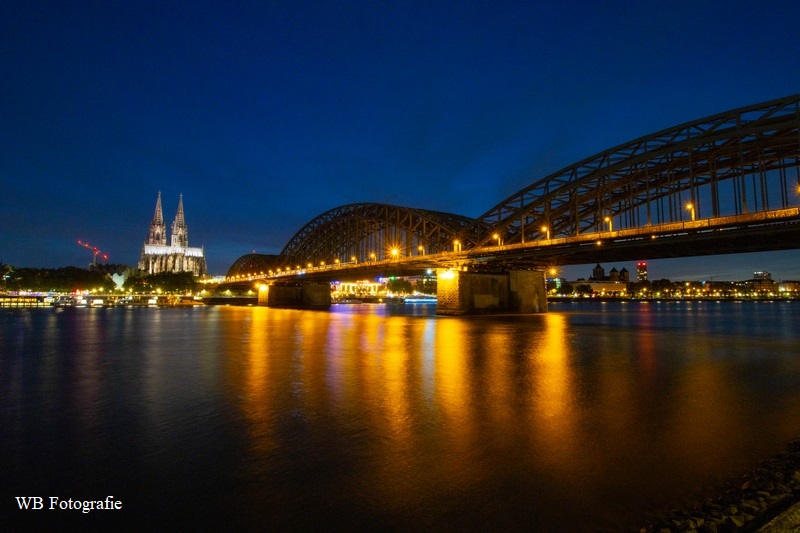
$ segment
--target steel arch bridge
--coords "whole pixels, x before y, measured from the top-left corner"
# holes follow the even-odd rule
[[[639,231],[702,219],[711,221],[774,212],[797,205],[800,191],[800,94],[732,110],[654,133],[610,149],[541,178],[474,219],[455,214],[375,203],[343,205],[319,215],[297,232],[273,263],[292,268],[304,267],[309,263],[378,261],[392,257],[391,249],[399,250],[399,258],[449,252],[472,252],[498,245],[527,248],[527,244],[562,241],[566,245],[595,233]],[[541,254],[541,246],[532,247],[528,254]]]
[[[453,243],[464,235],[470,235],[470,227],[475,221],[471,218],[455,214],[376,203],[347,204],[326,212],[313,219],[295,234],[280,254],[279,263],[286,265],[296,264],[304,266],[311,261],[314,265],[337,258],[342,261],[382,260],[392,255],[433,254],[452,249]]]
[[[664,130],[607,150],[540,179],[497,205],[478,218],[469,231],[480,236],[474,246],[489,245],[496,234],[509,244],[545,237],[568,236],[614,228],[622,229],[677,222],[690,219],[736,215],[787,207],[795,199],[800,180],[800,94],[729,111]]]

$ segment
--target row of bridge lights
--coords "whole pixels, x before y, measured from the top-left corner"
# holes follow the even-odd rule
[[[686,210],[690,212],[692,221],[696,221],[696,215],[694,203],[686,203]],[[546,225],[542,225],[540,228],[541,233],[545,236],[545,240],[550,240],[550,228]],[[605,216],[603,220],[608,226],[608,231],[613,233],[613,218],[610,216]],[[493,237],[497,242],[498,246],[502,245],[502,239],[500,234],[494,232]],[[800,193],[800,185],[798,185],[798,193]],[[459,245],[459,241],[455,241],[455,245]]]
[[[279,274],[283,272],[288,273],[292,271],[291,267],[286,267],[283,269],[279,268],[275,271],[271,270],[267,271],[269,275]],[[390,249],[390,254],[393,260],[399,258],[400,252],[399,248],[394,248]],[[548,226],[541,226],[541,232],[546,235],[546,240],[550,240],[550,230]],[[460,240],[454,240],[454,251],[458,252],[461,251],[461,244]],[[492,236],[497,242],[498,246],[502,245],[502,239],[500,234],[496,233]],[[417,247],[419,255],[425,255],[425,248],[422,244]],[[377,260],[377,256],[375,252],[370,252],[369,259],[373,262]],[[350,261],[354,264],[358,262],[356,256],[352,256]],[[334,260],[334,264],[337,268],[341,263],[338,258]],[[319,265],[320,268],[325,268],[327,262],[321,261]],[[314,268],[314,264],[310,262],[305,266],[309,269]],[[297,265],[294,270],[297,271],[301,270],[301,266]],[[262,271],[260,275],[265,275]]]
[[[279,274],[283,272],[287,273],[292,271],[291,267],[286,267],[282,269],[280,268],[274,271],[272,270],[267,271],[269,275]],[[389,252],[392,259],[398,259],[400,254],[400,248],[394,247]],[[453,240],[455,252],[461,251],[461,244],[460,240]],[[546,226],[541,227],[542,232],[546,234],[546,239],[550,240],[550,229]],[[502,245],[502,238],[497,232],[492,237],[497,241],[498,245]],[[425,248],[422,244],[417,247],[419,255],[425,255]],[[377,260],[377,256],[375,252],[369,253],[369,259],[373,262]],[[358,261],[356,256],[351,256],[351,263],[356,264]],[[341,263],[338,258],[334,260],[334,264],[337,268]],[[325,268],[327,262],[321,261],[319,265],[320,268]],[[310,262],[305,266],[309,269],[314,268],[314,264]],[[297,265],[294,270],[297,271],[301,270],[301,266]]]
[[[685,206],[686,210],[690,212],[692,221],[696,221],[696,213],[694,203],[687,203]],[[545,236],[545,240],[550,240],[550,227],[543,224],[540,228],[541,233]],[[268,270],[270,276],[284,272],[288,273],[292,271],[292,267],[285,267],[284,269]],[[605,216],[603,220],[608,226],[608,232],[613,232],[613,219],[609,216]],[[391,259],[398,259],[400,252],[399,248],[395,247],[390,250]],[[492,237],[497,243],[497,247],[503,244],[502,236],[498,233],[494,233]],[[460,240],[454,240],[454,251],[461,252],[461,244]],[[375,252],[369,253],[369,259],[373,262],[377,260],[377,256]],[[419,245],[418,248],[419,255],[425,255],[425,249],[423,245]],[[337,257],[333,263],[335,267],[340,266],[341,262]],[[356,264],[358,261],[356,256],[351,256],[351,262]],[[327,262],[321,261],[319,265],[320,268],[325,268]],[[309,269],[314,268],[314,264],[310,262],[305,266]],[[301,266],[296,264],[295,271],[301,271]],[[248,276],[238,275],[234,278],[241,278],[245,279]],[[800,184],[798,187],[798,193],[800,193]],[[264,276],[263,270],[259,275]]]
[[[540,227],[541,234],[545,235],[545,240],[550,240],[550,228],[545,225]],[[492,237],[494,239],[497,241],[497,246],[502,246],[503,242],[501,235],[498,233],[494,233]],[[456,244],[459,244],[459,241],[455,241]]]
[[[283,269],[279,267],[275,270],[268,270],[269,275],[279,274],[283,272],[290,273],[293,269],[290,267],[284,267]],[[399,257],[400,250],[397,248],[390,249],[390,255],[395,259]],[[375,252],[370,252],[369,257],[370,261],[377,261],[377,256]],[[339,267],[341,264],[341,260],[337,258],[333,262],[334,267]],[[307,270],[308,269],[316,268],[314,264],[309,261],[306,265]],[[358,260],[356,256],[351,256],[350,262],[354,264],[358,263]],[[329,264],[322,260],[319,264],[319,268],[324,268]],[[418,248],[420,253],[424,255],[424,247],[420,245]],[[296,265],[294,269],[296,271],[300,271],[302,267],[300,265]],[[260,275],[265,275],[262,271]]]
[[[696,221],[696,208],[694,203],[690,202],[685,205],[685,208],[690,214],[692,222]],[[550,240],[550,228],[544,224],[540,229],[545,236],[546,240]],[[613,219],[609,216],[605,216],[603,220],[608,224],[608,231],[613,232]],[[497,242],[498,246],[502,244],[501,236],[497,233],[492,236]],[[798,184],[796,190],[799,196],[800,194],[800,184]],[[455,244],[459,244],[457,240]]]
[[[692,221],[696,221],[696,216],[695,205],[690,202],[685,205],[686,210],[690,212]],[[541,233],[545,236],[545,240],[550,240],[550,228],[546,225],[542,225],[540,228]],[[603,220],[608,226],[608,231],[613,233],[613,218],[610,216],[605,216]],[[497,242],[498,246],[502,245],[502,236],[498,233],[494,233],[493,237]],[[458,246],[461,244],[457,240],[453,242]],[[800,185],[798,185],[797,190],[800,195]]]
[[[695,205],[691,202],[686,204],[686,210],[690,212],[692,221],[696,220]],[[542,225],[540,228],[541,233],[545,236],[545,240],[550,240],[550,228],[546,225]],[[605,216],[603,220],[608,226],[608,231],[613,233],[613,218],[610,216]],[[497,246],[502,245],[502,238],[498,233],[494,233],[493,237],[497,242]],[[798,193],[800,193],[800,185],[798,185]],[[457,245],[459,241],[455,241]]]

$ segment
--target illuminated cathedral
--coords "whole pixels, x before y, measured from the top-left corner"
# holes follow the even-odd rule
[[[206,275],[206,264],[203,247],[188,247],[188,229],[185,222],[182,195],[180,195],[176,217],[171,227],[171,238],[169,246],[167,242],[167,233],[162,211],[161,194],[159,190],[154,216],[151,222],[147,240],[144,244],[138,267],[142,271],[152,274],[164,272],[191,272],[196,276]]]

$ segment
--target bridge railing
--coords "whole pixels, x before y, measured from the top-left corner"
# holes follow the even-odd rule
[[[576,236],[560,237],[549,239],[542,239],[507,245],[496,245],[470,249],[471,255],[485,255],[485,252],[552,246],[582,243],[607,239],[632,238],[659,234],[684,233],[688,231],[710,230],[743,225],[750,225],[789,220],[800,217],[800,208],[795,207],[754,213],[703,219],[692,221],[647,225],[637,228],[630,228],[613,231],[586,232]]]

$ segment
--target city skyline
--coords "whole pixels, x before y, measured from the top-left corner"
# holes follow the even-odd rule
[[[653,2],[619,3],[609,7],[465,3],[414,4],[302,3],[267,5],[245,2],[230,6],[145,3],[126,5],[78,4],[8,3],[1,6],[0,85],[2,195],[0,201],[0,260],[13,266],[49,268],[90,263],[91,253],[76,244],[79,238],[109,253],[108,262],[136,265],[159,189],[167,199],[184,195],[193,244],[205,247],[209,273],[222,275],[237,258],[252,251],[275,255],[306,222],[329,209],[349,203],[378,202],[477,216],[535,180],[603,150],[665,128],[719,112],[800,92],[800,72],[789,67],[800,51],[793,27],[800,8],[795,2],[775,2],[765,6],[741,2],[723,12],[712,2],[665,5]],[[652,279],[749,279],[754,271],[769,270],[775,280],[800,278],[800,251],[664,260],[638,258],[609,265],[635,272],[636,260],[647,260]],[[561,267],[569,280],[588,276],[593,265]]]

